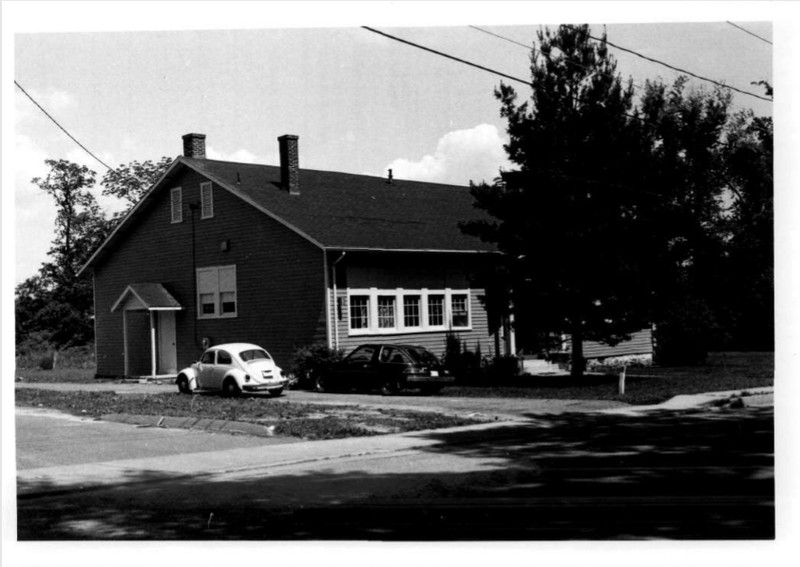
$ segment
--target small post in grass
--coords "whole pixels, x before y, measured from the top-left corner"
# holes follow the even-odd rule
[[[625,382],[627,365],[623,365],[619,375],[618,388],[619,395],[621,396],[625,394]]]

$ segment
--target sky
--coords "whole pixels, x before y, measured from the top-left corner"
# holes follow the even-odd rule
[[[502,146],[508,139],[493,91],[503,79],[517,87],[520,101],[529,97],[529,87],[346,24],[335,27],[259,27],[276,25],[268,9],[254,11],[254,29],[91,31],[18,32],[14,37],[14,79],[81,143],[109,166],[181,154],[183,133],[196,132],[207,134],[208,158],[278,164],[278,135],[298,134],[301,167],[382,176],[391,168],[395,177],[458,184],[494,179],[501,168],[510,168]],[[772,81],[773,46],[726,23],[722,21],[703,23],[604,24],[603,19],[589,21],[596,36],[605,29],[611,42],[701,75],[763,95],[763,89],[749,85],[752,80]],[[50,249],[55,211],[51,198],[30,181],[47,174],[44,159],[65,159],[86,165],[101,176],[107,169],[65,135],[18,89],[13,89],[15,233],[15,283],[35,274]],[[532,9],[520,25],[438,25],[374,25],[376,29],[521,79],[529,80],[529,48],[541,26]],[[613,48],[620,75],[640,84],[657,78],[672,83],[678,73]],[[735,93],[733,105],[772,115],[772,103]],[[773,40],[773,25],[767,21],[738,22],[764,39]],[[107,212],[119,210],[121,203],[101,196],[97,195]],[[709,89],[712,85],[693,79],[692,85]]]
[[[733,107],[776,117],[777,157],[789,167],[778,174],[777,223],[786,226],[795,219],[785,212],[797,204],[795,196],[782,201],[779,193],[793,179],[797,167],[786,149],[795,147],[794,84],[800,31],[790,3],[756,2],[564,2],[358,2],[354,3],[202,2],[3,2],[3,12],[3,217],[2,228],[4,312],[12,309],[13,286],[38,272],[53,238],[54,205],[30,180],[47,174],[44,159],[65,159],[89,166],[101,177],[106,169],[68,138],[13,83],[14,79],[91,152],[111,166],[181,154],[183,133],[205,133],[208,158],[271,164],[278,164],[278,135],[298,134],[300,167],[382,176],[391,168],[395,178],[462,184],[495,178],[501,168],[509,168],[503,148],[508,136],[493,92],[502,78],[360,29],[363,24],[524,80],[530,79],[528,47],[543,24],[554,28],[560,23],[589,23],[596,36],[606,31],[611,42],[706,77],[763,95],[751,82],[765,79],[776,86],[776,104],[734,93]],[[649,79],[673,82],[677,72],[611,48],[622,77],[640,84]],[[800,280],[796,262],[777,267],[779,293],[788,289],[788,299],[797,298]],[[793,258],[800,250],[797,231],[781,231],[778,243]],[[640,564],[617,550],[613,556],[596,555],[592,565]],[[664,549],[665,562],[694,564],[673,548]],[[94,192],[107,212],[119,211],[120,203],[101,197],[99,188]],[[531,89],[508,79],[524,101]],[[775,47],[729,24],[729,20],[774,43]],[[737,565],[737,555],[712,555],[727,559],[726,565]],[[3,318],[4,345],[13,325]],[[691,87],[711,89],[710,84],[690,79]],[[752,565],[753,557],[745,553],[738,557]]]

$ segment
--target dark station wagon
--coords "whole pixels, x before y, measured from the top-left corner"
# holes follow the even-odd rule
[[[315,379],[315,389],[320,392],[338,391],[353,388],[368,390],[377,389],[384,395],[392,395],[404,389],[417,389],[426,394],[435,394],[447,385],[453,383],[454,379],[435,355],[423,347],[411,345],[387,344],[366,344],[357,347],[341,361],[333,365],[328,371],[320,373]]]

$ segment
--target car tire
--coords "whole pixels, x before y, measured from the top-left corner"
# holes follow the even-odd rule
[[[281,395],[283,391],[283,388],[279,388],[277,389],[269,390],[269,395],[272,397],[277,397]]]
[[[228,378],[223,384],[223,395],[227,397],[237,397],[241,395],[241,389],[233,378]]]
[[[380,393],[385,396],[389,396],[397,394],[399,390],[399,382],[395,379],[386,379],[381,385],[380,389]]]
[[[176,382],[178,389],[179,393],[184,394],[192,394],[189,384],[188,378],[184,375],[180,375],[177,379]]]

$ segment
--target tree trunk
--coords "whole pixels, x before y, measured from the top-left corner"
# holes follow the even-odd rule
[[[580,322],[573,324],[571,336],[572,347],[571,362],[571,368],[570,373],[572,378],[582,378],[585,368],[585,362],[583,352],[583,330]]]

